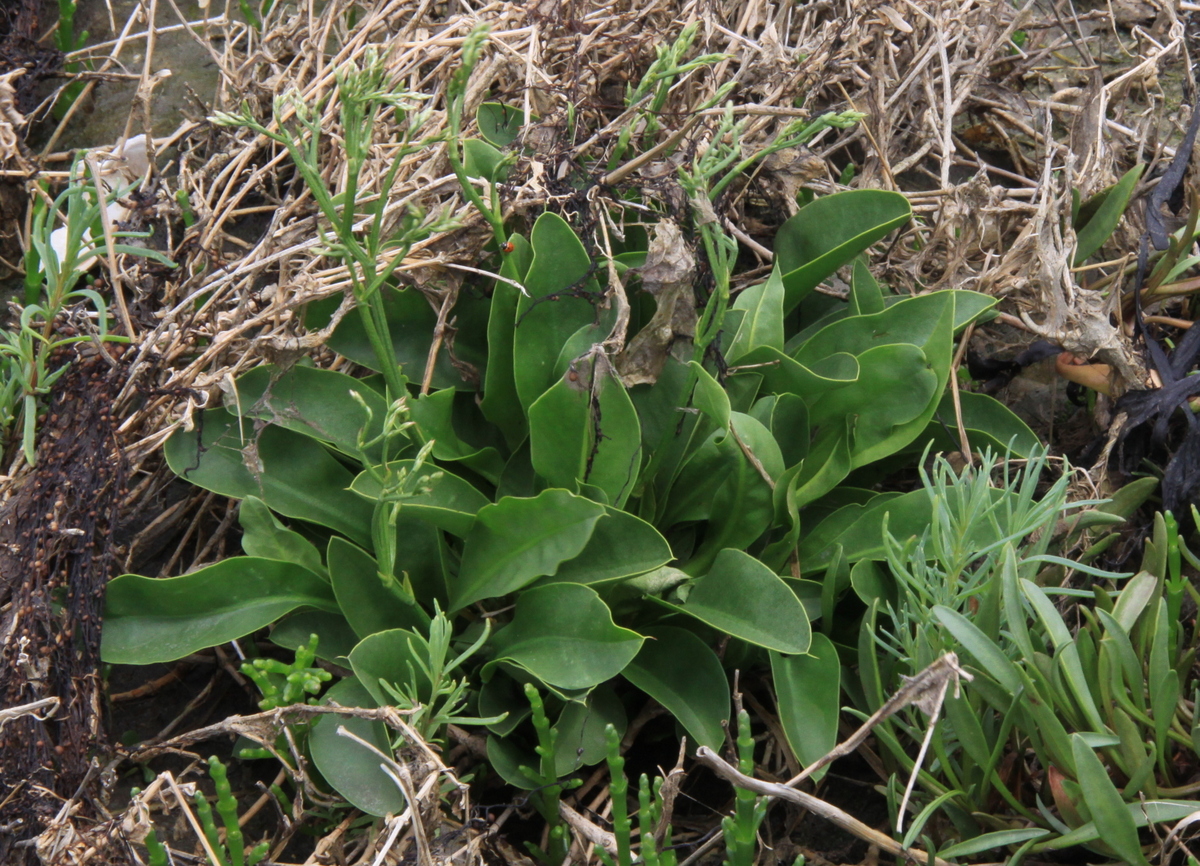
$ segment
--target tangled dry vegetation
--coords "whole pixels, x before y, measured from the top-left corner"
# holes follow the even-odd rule
[[[1128,329],[1111,323],[1112,297],[1086,288],[1091,274],[1071,269],[1074,235],[1062,229],[1074,186],[1086,195],[1109,186],[1136,162],[1149,162],[1148,185],[1182,136],[1184,87],[1191,85],[1184,20],[1168,0],[1125,0],[1097,6],[1038,0],[818,0],[799,4],[758,0],[536,0],[488,3],[447,0],[274,4],[258,31],[226,5],[190,22],[173,0],[142,4],[111,40],[75,56],[95,63],[81,78],[100,89],[113,70],[134,71],[140,80],[127,134],[162,129],[167,116],[181,119],[175,131],[155,138],[131,220],[152,227],[176,269],[129,257],[111,257],[99,267],[133,328],[127,349],[81,365],[73,412],[50,408],[42,420],[36,468],[8,449],[1,562],[5,606],[0,684],[5,706],[29,710],[0,720],[5,740],[3,862],[38,856],[46,863],[131,862],[125,839],[144,836],[149,807],[195,822],[173,776],[163,775],[131,804],[105,784],[128,757],[189,753],[199,736],[169,737],[203,720],[201,699],[151,741],[128,749],[104,740],[95,628],[82,628],[82,645],[57,636],[99,615],[98,591],[114,572],[151,569],[175,575],[236,550],[230,501],[179,487],[158,452],[174,429],[193,424],[200,407],[219,403],[233,377],[263,362],[346,365],[322,344],[351,303],[346,268],[320,256],[317,209],[282,148],[260,134],[215,126],[206,117],[242,104],[267,124],[275,97],[293,90],[324,107],[320,161],[328,186],[338,190],[345,175],[335,78],[340,67],[374,49],[385,58],[389,83],[426,97],[428,146],[404,159],[386,213],[397,221],[410,205],[444,215],[455,225],[414,246],[395,274],[421,291],[437,317],[428,370],[443,345],[465,379],[478,373],[453,353],[459,287],[493,268],[488,226],[467,201],[447,164],[444,96],[468,32],[481,21],[491,25],[490,41],[468,87],[466,118],[485,100],[515,106],[529,119],[518,160],[500,191],[505,217],[526,226],[545,208],[560,213],[599,251],[630,199],[668,213],[685,210],[673,163],[707,147],[722,107],[706,107],[727,83],[736,116],[749,118],[744,147],[765,144],[787,121],[828,111],[860,110],[864,120],[849,130],[826,129],[810,150],[775,153],[713,214],[741,240],[742,285],[766,273],[774,229],[794,212],[799,189],[880,188],[904,192],[918,217],[871,260],[878,277],[902,291],[966,287],[1004,298],[1007,324],[1113,365],[1124,389],[1144,383],[1145,371]],[[431,853],[427,842],[439,820],[437,764],[417,772],[425,807],[370,839],[351,834],[349,817],[300,858],[305,862],[521,862],[502,832],[512,806],[484,822],[457,808],[458,848]],[[727,57],[681,76],[658,115],[679,151],[608,165],[608,158],[633,111],[624,100],[656,53],[692,21],[700,25],[695,50]],[[217,91],[150,115],[163,67],[145,11],[187,28],[220,72]],[[7,202],[65,157],[31,151],[22,140],[45,115],[17,69],[0,78],[0,145]],[[401,136],[385,112],[358,190],[377,190]],[[310,301],[331,296],[344,299],[328,328],[307,330],[301,312]],[[270,863],[289,851],[304,803],[280,815]],[[595,778],[570,796],[579,813],[604,813],[605,790]],[[54,443],[79,436],[80,424],[109,432],[79,443],[93,452],[57,460]],[[1133,256],[1142,227],[1136,214],[1118,229],[1112,255]],[[260,742],[274,744],[272,731],[241,720],[201,729],[212,737],[257,730]],[[62,614],[41,603],[67,576],[75,591]],[[470,769],[476,746],[466,737],[445,764]],[[763,772],[787,777],[785,747],[769,750]],[[676,833],[680,843],[701,838],[704,827]],[[779,837],[775,856],[803,853]],[[57,701],[72,710],[66,718],[45,713]],[[88,528],[71,536],[50,529],[60,524]],[[582,187],[569,179],[581,169],[590,180]]]

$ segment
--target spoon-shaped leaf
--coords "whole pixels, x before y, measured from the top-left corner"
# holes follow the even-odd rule
[[[784,312],[790,312],[816,286],[842,266],[911,218],[911,208],[906,198],[898,193],[880,190],[851,190],[818,198],[782,225],[775,238],[775,250],[785,289]]]

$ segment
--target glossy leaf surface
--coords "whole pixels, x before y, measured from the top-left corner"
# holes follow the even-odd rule
[[[345,617],[360,638],[388,629],[426,627],[429,620],[428,615],[416,604],[405,604],[396,594],[385,587],[379,576],[376,560],[363,550],[336,535],[330,542],[328,550],[329,570],[335,595]]]
[[[108,663],[145,664],[175,660],[205,648],[239,638],[267,625],[300,606],[311,606],[335,612],[338,608],[330,584],[302,566],[286,562],[248,557],[233,557],[184,576],[158,579],[129,574],[117,577],[108,584],[105,599],[105,619],[100,656]]]
[[[269,422],[330,444],[348,454],[354,454],[361,430],[366,441],[375,438],[381,433],[387,405],[381,393],[360,380],[335,371],[298,365],[284,371],[272,364],[253,368],[238,378],[235,395],[225,395],[225,408],[234,414]],[[351,394],[356,393],[365,404],[366,409]],[[376,445],[369,453],[379,453]]]
[[[530,240],[533,250],[533,260],[525,282],[528,296],[521,296],[517,304],[515,320],[509,327],[515,327],[513,350],[515,386],[520,402],[527,410],[554,382],[554,366],[564,342],[580,328],[595,321],[595,311],[589,301],[569,294],[573,287],[587,278],[591,262],[582,244],[569,225],[557,214],[546,212],[535,223]]]
[[[329,577],[317,547],[301,535],[284,526],[258,497],[251,496],[244,499],[239,507],[239,521],[243,530],[241,542],[244,552],[249,556],[290,562],[303,566],[319,576]]]
[[[563,490],[548,490],[533,498],[507,498],[481,509],[471,530],[467,536],[457,581],[451,588],[452,608],[459,609],[478,600],[501,596],[527,585],[538,578],[555,572],[560,564],[577,556],[585,547],[597,522],[604,514],[604,507]]]
[[[635,408],[625,388],[602,355],[590,355],[572,362],[567,372],[532,405],[529,412],[531,457],[535,471],[551,486],[575,489],[582,483],[600,488],[613,505],[622,506],[634,488],[641,457],[641,429]]]
[[[315,721],[309,737],[309,746],[313,760],[321,774],[346,800],[367,814],[380,817],[390,814],[400,814],[407,804],[398,786],[380,767],[381,758],[365,746],[337,733],[338,727],[343,727],[370,743],[386,755],[390,754],[387,730],[382,722],[348,716],[326,715]],[[345,707],[373,708],[377,705],[365,688],[352,676],[334,685],[325,695],[322,702],[326,704],[333,702]]]
[[[205,410],[202,421],[194,431],[176,431],[163,448],[172,471],[191,482],[219,494],[239,498],[258,495],[274,512],[311,521],[333,529],[362,544],[370,544],[371,507],[348,490],[354,476],[313,438],[271,425],[255,434],[253,422],[236,418],[222,409]]]
[[[772,675],[781,725],[794,754],[803,766],[809,766],[837,746],[841,688],[840,679],[841,667],[836,648],[828,637],[820,633],[813,635],[807,655],[783,655],[773,651],[770,655]],[[818,780],[825,774],[823,768],[811,778]]]
[[[469,483],[447,470],[427,465],[417,475],[424,480],[420,486],[425,490],[403,500],[403,514],[425,520],[438,527],[461,537],[467,535],[474,523],[476,513],[489,503],[488,499]],[[354,493],[371,502],[378,500],[382,494],[383,486],[370,472],[364,472],[355,477],[350,487]],[[401,460],[388,464],[387,471],[395,474],[412,471],[414,464],[413,460]]]
[[[808,292],[843,265],[910,219],[911,209],[906,198],[898,193],[879,190],[852,190],[821,197],[807,205],[780,227],[775,239],[775,251],[785,290],[784,312],[792,310]]]
[[[643,642],[641,634],[614,625],[610,611],[594,590],[578,584],[552,584],[531,589],[519,596],[511,623],[496,633],[492,643],[497,660],[514,663],[547,684],[567,689],[587,689],[619,674],[637,654]]]
[[[719,660],[710,648],[692,632],[673,626],[658,626],[645,630],[646,640],[638,654],[622,673],[627,679],[672,712],[696,743],[714,749],[720,748],[724,740],[724,725],[730,717],[729,684]]]
[[[570,560],[563,562],[548,581],[593,584],[628,577],[650,571],[668,563],[674,557],[669,544],[652,525],[628,512],[610,506],[596,523],[591,536],[580,554]]]
[[[788,654],[802,654],[809,650],[811,630],[808,618],[800,601],[779,576],[753,557],[739,550],[725,549],[717,556],[710,571],[692,586],[684,604],[673,606],[721,631],[756,645]]]

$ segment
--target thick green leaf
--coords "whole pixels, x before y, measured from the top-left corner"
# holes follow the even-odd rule
[[[785,393],[768,399],[772,401],[769,418],[765,421],[758,419],[768,427],[779,446],[784,467],[793,467],[806,457],[809,452],[811,430],[808,419],[808,409],[803,399],[794,394]]]
[[[827,393],[810,408],[810,424],[830,436],[841,435],[840,428],[847,417],[854,418],[851,447],[852,466],[857,468],[889,455],[910,442],[925,425],[924,416],[932,414],[939,397],[939,375],[932,362],[919,347],[908,344],[891,344],[869,349],[858,357],[861,373],[857,381]],[[921,424],[914,430],[917,420]]]
[[[883,526],[886,519],[889,532],[902,542],[912,537],[920,537],[928,528],[932,519],[929,494],[923,489],[896,496],[879,496],[866,506],[854,505],[846,506],[809,530],[798,546],[802,568],[806,570],[819,570],[827,566],[835,544],[841,544],[848,559],[852,562],[867,558],[882,562],[887,558],[883,537]],[[989,522],[977,521],[970,530],[968,546],[977,551],[983,551],[1003,538],[1004,527],[995,528]],[[1010,495],[995,488],[988,492],[994,501]],[[1002,504],[997,513],[1004,514]]]
[[[1059,767],[1068,775],[1072,775],[1076,772],[1075,763],[1069,736],[1060,714],[1060,709],[1043,699],[1021,699],[1019,704],[1030,720],[1023,727],[1040,761],[1044,764],[1053,764]],[[1023,683],[1027,694],[1034,694],[1033,685],[1027,677],[1023,676]],[[995,706],[999,709],[1007,704],[1003,703]]]
[[[476,121],[481,135],[494,146],[499,148],[506,147],[513,142],[519,133],[524,120],[524,112],[521,108],[494,102],[483,102],[476,111]],[[535,122],[538,117],[531,115],[529,119],[530,123]]]
[[[1151,647],[1147,676],[1155,725],[1155,741],[1161,754],[1165,754],[1168,747],[1166,735],[1175,714],[1180,692],[1179,677],[1171,662],[1172,653],[1168,648],[1171,630],[1167,599],[1160,597],[1157,604],[1154,631],[1150,637]]]
[[[1094,751],[1079,734],[1072,734],[1071,741],[1078,779],[1084,800],[1091,814],[1102,841],[1113,849],[1127,863],[1149,866],[1142,851],[1136,825],[1120,794]]]
[[[760,347],[742,359],[743,364],[760,364],[758,371],[763,377],[764,390],[778,394],[789,393],[798,395],[810,406],[826,393],[856,381],[860,375],[859,363],[855,355],[845,352],[836,352],[819,359],[810,367],[770,347]]]
[[[807,655],[782,655],[776,652],[770,652],[772,674],[781,725],[792,751],[803,766],[808,766],[832,750],[838,743],[838,721],[840,713],[840,663],[837,651],[830,639],[823,634],[814,634]],[[824,768],[812,777],[817,782],[824,774]]]
[[[410,630],[397,628],[375,633],[361,640],[349,654],[349,661],[359,681],[368,691],[376,703],[382,706],[394,704],[395,700],[381,684],[380,679],[394,686],[398,684],[411,688],[415,685],[420,700],[429,701],[432,693],[432,684],[421,668],[418,659],[428,659],[429,647],[424,638]]]
[[[741,357],[760,346],[769,346],[782,351],[784,346],[783,310],[784,294],[783,282],[777,267],[772,270],[767,281],[744,289],[735,300],[732,309],[745,313],[731,343],[726,351],[726,358],[732,364],[736,364]]]
[[[491,644],[496,662],[507,661],[524,669],[548,685],[571,689],[590,688],[619,674],[637,654],[643,642],[641,634],[614,625],[610,611],[595,591],[583,585],[560,583],[528,589],[517,600],[512,622],[495,634]]]
[[[1035,650],[1027,622],[1028,616],[1026,604],[1018,583],[1018,558],[1015,546],[1010,542],[1005,544],[999,572],[1004,616],[1011,638],[1026,658],[1034,658]]]
[[[1196,800],[1149,800],[1145,801],[1125,804],[1125,808],[1136,827],[1143,827],[1152,823],[1175,822],[1196,812]],[[1035,850],[1060,850],[1088,843],[1102,837],[1094,821],[1067,833],[1036,846]]]
[[[716,557],[711,570],[692,586],[684,604],[670,606],[694,617],[723,632],[753,644],[787,654],[803,654],[809,651],[811,629],[807,615],[800,601],[783,580],[758,560],[740,550],[726,548]]]
[[[1002,403],[988,395],[960,390],[959,396],[963,422],[973,451],[980,452],[989,447],[996,453],[1003,454],[1011,448],[1013,455],[1026,459],[1041,442],[1023,420]],[[956,436],[948,432],[956,429],[957,423],[952,394],[947,392],[943,397],[927,430],[927,436],[934,439],[935,447],[944,450],[958,450],[961,446]],[[926,436],[921,436],[914,444],[924,448]]]
[[[664,503],[660,505],[661,516],[658,524],[666,528],[674,524],[708,519],[712,513],[713,501],[717,491],[744,458],[729,437],[726,431],[714,430],[698,444],[681,467]],[[705,429],[712,430],[712,425],[706,416],[701,416]],[[679,451],[687,446],[679,441]]]
[[[811,446],[808,454],[797,469],[794,479],[794,492],[789,491],[797,508],[801,508],[823,497],[837,486],[851,472],[855,461],[851,446],[853,419],[847,418],[842,425],[842,429],[820,437],[815,446]]]
[[[822,615],[822,594],[823,586],[821,582],[787,577],[781,577],[800,601],[810,621],[819,619]]]
[[[437,314],[423,294],[415,288],[396,289],[385,285],[380,291],[396,361],[410,380],[421,381],[424,376],[437,322]],[[485,370],[488,362],[486,348],[476,342],[484,330],[484,322],[489,313],[486,298],[471,298],[464,292],[454,309],[459,335],[454,342],[455,359],[466,362],[478,370]],[[361,314],[352,313],[341,320],[328,340],[328,347],[366,368],[379,372],[379,361],[368,337]],[[448,346],[443,342],[435,361],[432,388],[454,387],[463,388],[472,386],[454,365]]]
[[[1060,614],[1044,590],[1032,582],[1023,578],[1018,580],[1018,584],[1025,596],[1032,605],[1053,645],[1056,653],[1072,643],[1072,637],[1070,631]]]
[[[612,724],[620,737],[624,734],[627,724],[627,717],[622,703],[612,688],[606,685],[601,685],[591,691],[585,702],[571,702],[566,704],[554,725],[556,736],[555,767],[558,778],[567,777],[582,766],[591,766],[605,759],[607,748],[605,729],[607,725]]]
[[[784,312],[790,312],[817,285],[843,265],[910,219],[911,208],[906,198],[898,193],[879,190],[852,190],[821,197],[806,206],[781,226],[775,238],[776,261],[785,287]]]
[[[943,858],[964,857],[1001,847],[1019,844],[1051,835],[1051,831],[1039,828],[997,831],[980,835],[938,851],[938,855]]]
[[[562,563],[549,581],[591,584],[633,576],[653,570],[671,561],[674,557],[669,545],[653,526],[628,512],[607,506],[605,513],[594,526],[593,532],[582,552],[574,558]]]
[[[597,344],[601,343],[611,331],[598,322],[592,321],[581,327],[561,345],[553,370],[553,375],[556,380],[569,372],[572,365],[576,365],[576,374],[585,373],[589,376],[594,375],[591,371],[591,359],[585,358]]]
[[[668,356],[656,382],[652,385],[638,385],[630,389],[630,396],[637,410],[642,427],[643,442],[645,449],[657,451],[662,443],[674,438],[678,430],[679,418],[678,407],[683,405],[688,397],[683,392],[690,380],[689,367],[672,356]]]
[[[529,413],[531,456],[535,471],[551,486],[575,490],[579,482],[600,488],[614,505],[622,506],[632,491],[641,462],[641,429],[634,406],[623,384],[611,369],[603,355],[593,354],[576,360],[567,372],[531,406]]]
[[[1071,692],[1090,726],[1099,731],[1104,730],[1104,723],[1096,706],[1080,657],[1078,643],[1069,643],[1054,658]]]
[[[520,297],[516,311],[513,355],[516,392],[526,410],[554,383],[554,367],[563,344],[582,327],[596,322],[596,312],[590,301],[570,295],[570,289],[588,277],[591,262],[582,244],[569,225],[554,212],[544,212],[536,222],[530,237],[534,256],[525,284],[529,295]]]
[[[515,449],[527,435],[525,413],[517,395],[514,365],[514,349],[518,307],[522,296],[521,291],[509,282],[497,280],[493,290],[487,327],[488,362],[484,379],[484,391],[480,406],[483,415],[500,428],[510,449]],[[513,235],[508,239],[515,249],[504,258],[500,275],[508,280],[522,280],[533,254],[529,243],[520,235]]]
[[[711,500],[711,512],[704,541],[684,569],[693,575],[707,570],[724,548],[747,548],[769,528],[774,512],[772,485],[784,472],[783,461],[778,444],[765,427],[750,416],[735,412],[731,414],[730,434],[717,444],[734,466]],[[754,456],[757,465],[746,456],[745,450]]]
[[[1077,226],[1077,244],[1073,265],[1078,268],[1105,243],[1116,228],[1129,203],[1135,187],[1146,165],[1139,164],[1125,173],[1117,184],[1099,193],[1081,206],[1079,216],[1080,222],[1087,221],[1081,227]]]
[[[965,693],[961,693],[956,697],[952,688],[945,697],[944,706],[946,717],[964,750],[976,767],[983,768],[990,766],[992,750],[987,737],[984,733],[979,716]]]
[[[719,660],[711,649],[692,632],[673,626],[658,626],[645,630],[646,640],[637,656],[623,671],[624,677],[672,713],[697,744],[718,750],[724,742],[724,725],[730,719],[730,697],[728,681]]]
[[[740,359],[741,365],[756,365],[753,375],[762,375],[762,389],[767,393],[797,395],[808,405],[815,403],[823,394],[853,382],[859,377],[858,359],[846,352],[823,360],[820,369],[810,369],[771,346],[759,346]],[[751,374],[743,373],[736,378]]]
[[[447,574],[455,570],[448,566],[448,545],[443,533],[434,521],[427,520],[414,509],[402,508],[396,522],[396,554],[392,573],[402,581],[406,580],[417,600],[429,608],[436,602],[445,609],[448,599]]]
[[[253,422],[236,418],[223,409],[206,410],[194,431],[179,430],[169,438],[164,448],[169,466],[180,477],[221,495],[244,499],[249,496],[259,496],[271,509],[286,516],[312,521],[338,531],[361,544],[370,544],[371,506],[348,491],[353,475],[312,438],[270,424],[256,435]]]
[[[448,388],[421,397],[416,401],[409,401],[410,415],[423,442],[434,441],[433,456],[436,460],[459,462],[493,484],[497,483],[504,466],[504,459],[496,446],[498,442],[477,444],[469,442],[460,436],[456,420],[456,389]]]
[[[467,139],[463,143],[464,161],[464,168],[468,176],[481,178],[493,183],[504,181],[507,177],[511,164],[505,162],[505,154],[489,143],[480,139]]]
[[[1023,687],[1021,675],[1016,667],[993,641],[974,624],[960,613],[944,606],[938,605],[932,609],[933,614],[951,633],[962,646],[1011,696],[1015,696]]]
[[[520,790],[534,790],[542,787],[542,783],[535,777],[521,769],[536,768],[540,763],[537,755],[524,751],[512,740],[492,734],[487,737],[487,761],[506,783]]]
[[[884,572],[873,560],[865,559],[855,562],[850,575],[852,589],[862,602],[868,605],[877,600],[885,610],[888,603],[897,604],[897,590],[894,578]]]
[[[244,499],[239,506],[239,521],[243,531],[241,542],[244,552],[249,556],[290,562],[303,566],[319,576],[329,577],[317,547],[301,535],[285,527],[258,497],[251,496]]]
[[[545,485],[534,471],[531,460],[529,442],[527,437],[507,461],[494,497],[497,501],[506,497],[527,498],[532,497],[545,490]]]
[[[457,536],[464,537],[468,534],[480,509],[489,504],[488,499],[468,482],[446,470],[427,465],[418,473],[425,479],[421,487],[428,489],[402,501],[402,515],[422,519]],[[353,479],[350,490],[372,503],[382,496],[382,485],[370,472],[363,472]],[[414,460],[400,460],[388,464],[387,471],[393,473],[413,470]]]
[[[514,731],[523,720],[531,715],[531,706],[520,685],[503,670],[498,670],[485,682],[480,686],[478,698],[479,715],[484,718],[506,717],[486,727],[489,731],[504,738]]]
[[[234,414],[269,422],[330,444],[344,453],[356,455],[360,429],[365,431],[364,439],[375,439],[382,431],[388,404],[380,393],[360,380],[331,370],[297,365],[284,370],[272,364],[251,369],[236,380],[236,395],[225,395],[225,407]],[[367,411],[351,394],[356,392],[370,410],[370,420]],[[367,450],[369,455],[377,455],[381,449],[377,445]]]
[[[387,730],[382,722],[339,715],[323,715],[314,722],[308,741],[313,761],[326,781],[350,803],[365,813],[379,817],[400,814],[406,807],[406,801],[398,786],[380,767],[381,758],[363,745],[337,733],[338,728],[343,727],[373,745],[387,756],[391,753]],[[340,706],[374,708],[376,703],[364,687],[353,677],[348,677],[332,687],[323,698],[322,704],[336,703]]]
[[[1118,516],[1128,520],[1146,501],[1158,486],[1159,480],[1156,476],[1142,478],[1136,479],[1124,485],[1113,494],[1108,502],[1097,506],[1096,510],[1106,514]]]
[[[848,317],[833,323],[812,336],[800,346],[790,353],[795,360],[808,367],[814,367],[823,359],[839,353],[860,356],[871,349],[886,345],[905,344],[925,348],[935,339],[949,339],[950,333],[943,333],[942,315],[949,309],[952,323],[956,292],[940,291],[908,298],[874,314]]]
[[[584,549],[598,520],[605,514],[604,507],[563,490],[551,489],[529,499],[507,497],[480,510],[466,540],[457,582],[451,589],[452,609],[457,610],[478,600],[501,596],[527,585],[538,578],[555,572],[562,563],[574,558]]]
[[[881,312],[885,309],[883,294],[877,282],[871,273],[865,256],[860,256],[855,259],[852,273],[849,303],[851,315],[866,315]]]
[[[694,360],[688,364],[698,379],[693,399],[697,409],[708,415],[718,430],[725,430],[729,425],[731,408],[728,394],[710,373]]]
[[[867,708],[876,712],[884,703],[883,685],[878,648],[876,641],[879,613],[882,604],[878,598],[869,603],[860,623],[857,647],[859,660],[859,678]]]
[[[1143,664],[1132,644],[1129,635],[1111,615],[1100,609],[1096,609],[1098,618],[1105,628],[1107,641],[1119,664],[1119,676],[1116,680],[1118,687],[1113,691],[1119,702],[1123,690],[1128,689],[1124,696],[1132,699],[1133,703],[1143,716],[1147,713],[1145,698],[1146,684],[1143,672]]]
[[[108,663],[147,664],[176,660],[199,650],[239,638],[267,625],[300,606],[311,606],[334,612],[338,610],[330,584],[307,569],[292,563],[251,557],[234,557],[180,577],[157,579],[128,574],[117,577],[107,585],[101,658]]]
[[[270,640],[277,645],[294,651],[307,644],[312,634],[318,634],[317,657],[345,667],[347,657],[359,640],[351,626],[341,614],[323,610],[303,609],[282,618],[271,629]]]
[[[994,298],[977,292],[965,290],[953,290],[954,310],[953,332],[958,335],[968,324],[987,319],[998,301]],[[832,309],[814,320],[788,339],[784,351],[789,355],[798,350],[814,336],[836,322],[844,320],[856,315],[849,304],[839,304]],[[912,300],[912,295],[888,295],[883,298],[883,309],[887,309]]]
[[[429,615],[415,603],[406,604],[394,593],[384,586],[379,576],[376,560],[363,550],[340,537],[334,536],[330,541],[327,553],[329,570],[335,595],[343,614],[360,638],[385,630],[399,628],[423,628],[428,625]]]
[[[1148,572],[1144,571],[1137,574],[1126,583],[1116,602],[1111,616],[1126,635],[1131,634],[1138,620],[1146,609],[1150,601],[1158,595],[1158,577]]]

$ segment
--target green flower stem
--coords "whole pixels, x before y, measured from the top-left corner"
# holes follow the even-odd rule
[[[771,144],[742,160],[718,182],[712,188],[709,194],[711,200],[716,200],[732,181],[742,174],[756,162],[780,150],[805,144],[826,128],[833,127],[844,129],[858,122],[864,115],[858,112],[849,111],[840,113],[829,113],[822,115],[797,131],[794,124],[787,126]],[[729,164],[727,159],[722,166]]]
[[[415,240],[450,224],[443,219],[425,222],[420,212],[410,208],[397,232],[386,237],[383,223],[389,192],[394,185],[404,156],[432,143],[433,138],[414,143],[410,136],[424,121],[425,114],[412,114],[399,150],[384,176],[379,194],[365,204],[357,198],[359,180],[369,153],[377,120],[385,104],[398,114],[409,109],[415,95],[388,89],[386,67],[371,53],[361,67],[355,66],[337,76],[346,166],[345,190],[339,202],[321,176],[322,105],[310,106],[293,92],[276,99],[274,129],[256,120],[245,106],[240,114],[219,113],[212,118],[217,124],[245,126],[286,149],[332,233],[319,226],[326,256],[346,262],[352,291],[363,326],[393,401],[406,394],[406,381],[395,359],[395,353],[381,292]],[[280,120],[290,107],[295,128],[284,126]],[[355,225],[362,210],[369,216],[362,226]],[[380,263],[391,252],[390,261]]]
[[[462,65],[452,78],[447,90],[446,107],[449,136],[447,152],[452,171],[457,179],[464,195],[491,226],[496,243],[503,244],[507,238],[497,198],[493,187],[490,203],[486,203],[466,173],[461,154],[462,140],[462,125],[467,85],[483,47],[486,43],[490,27],[482,22],[472,30],[464,42],[462,54]]]
[[[247,116],[237,117],[240,122],[284,147],[307,185],[323,215],[333,225],[338,237],[338,248],[331,249],[335,256],[340,251],[347,262],[352,291],[368,339],[385,379],[391,400],[406,393],[403,377],[396,362],[380,288],[403,259],[404,251],[400,249],[382,273],[376,269],[376,257],[367,250],[356,236],[354,224],[355,208],[353,203],[345,202],[339,211],[316,167],[318,157],[314,149],[320,130],[315,127],[305,111],[296,110],[297,119],[310,133],[310,149],[306,151],[299,140],[286,129],[272,130]],[[356,160],[348,155],[348,191],[357,189],[358,175],[361,169],[361,156]],[[345,125],[347,136],[346,141],[348,152],[352,141],[364,147],[357,134],[349,133],[354,124],[348,121]],[[380,229],[384,204],[381,198],[374,227]],[[354,100],[347,100],[343,105],[344,116],[353,111],[350,107]],[[400,160],[397,158],[387,175],[392,180]],[[355,266],[361,269],[362,277],[356,271]]]

